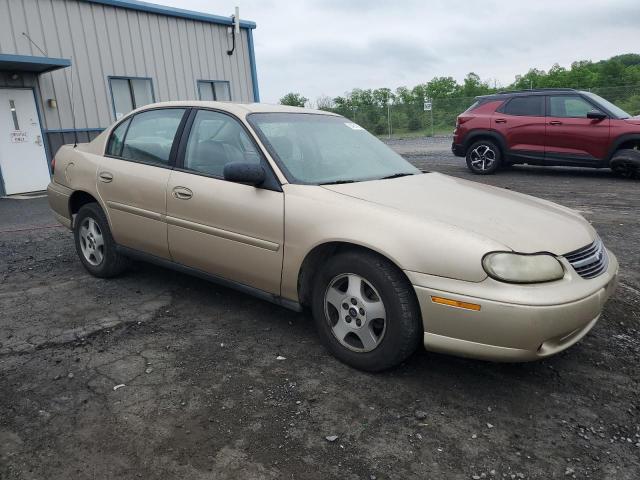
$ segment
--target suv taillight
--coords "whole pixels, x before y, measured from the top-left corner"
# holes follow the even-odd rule
[[[471,119],[471,117],[459,116],[458,115],[456,123],[456,127],[458,127],[466,122]]]

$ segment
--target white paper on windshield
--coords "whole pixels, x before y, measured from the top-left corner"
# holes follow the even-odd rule
[[[350,128],[354,130],[364,130],[362,127],[354,123],[350,122],[345,122],[345,125]]]

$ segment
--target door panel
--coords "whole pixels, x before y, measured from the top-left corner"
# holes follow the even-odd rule
[[[185,113],[185,109],[169,108],[147,110],[136,115],[130,120],[126,120],[114,129],[106,149],[108,157],[102,157],[96,180],[99,192],[108,210],[115,241],[119,244],[166,259],[170,258],[167,241],[166,200],[167,185],[171,172],[172,154],[176,136]]]
[[[280,287],[284,234],[284,198],[283,193],[230,182],[224,180],[182,171],[172,171],[167,190],[167,214],[169,250],[174,261],[193,268],[278,295],[280,294]]]
[[[560,157],[568,155],[583,157],[587,160],[602,160],[607,156],[609,141],[610,119],[596,120],[584,118],[574,118],[548,117],[546,131],[546,153],[549,158],[556,156]]]
[[[168,260],[169,256],[167,241],[167,227],[165,219],[166,209],[166,189],[171,169],[149,165],[108,157],[102,157],[97,180],[98,191],[108,210],[114,240],[121,245],[142,251]]]
[[[252,138],[236,119],[224,113],[208,110],[199,110],[192,113],[190,131],[179,148],[176,170],[172,172],[167,189],[167,215],[169,248],[173,260],[184,265],[277,295],[280,290],[284,235],[284,194],[280,191],[256,187],[224,180],[224,167],[231,162],[257,163],[269,168]]]
[[[520,96],[510,99],[501,112],[496,112],[492,117],[492,127],[503,135],[506,140],[507,147],[512,155],[520,155],[539,154],[540,158],[544,157],[545,136],[544,96]]]
[[[548,159],[562,159],[580,161],[597,161],[606,158],[608,151],[610,131],[610,119],[599,120],[586,118],[587,111],[597,109],[579,95],[556,95],[549,97],[547,105],[548,115],[546,119],[546,146],[545,151]]]
[[[41,128],[36,107],[34,95],[32,89],[0,89],[0,168],[4,182],[6,194],[15,194],[45,190],[50,180],[50,175]]]

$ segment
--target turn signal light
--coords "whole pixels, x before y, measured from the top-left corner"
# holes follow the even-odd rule
[[[471,310],[476,311],[480,311],[481,307],[480,305],[466,302],[459,301],[442,297],[435,296],[431,296],[432,302],[435,303],[449,306]]]

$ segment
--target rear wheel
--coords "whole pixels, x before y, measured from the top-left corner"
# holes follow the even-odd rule
[[[610,162],[610,166],[614,174],[626,178],[636,178],[640,179],[640,150],[634,149],[621,149],[615,153]]]
[[[502,160],[502,155],[500,149],[493,141],[484,139],[473,143],[473,144],[467,148],[466,157],[467,166],[472,173],[482,175],[492,174],[501,166]]]
[[[108,278],[120,274],[127,266],[127,259],[116,251],[116,244],[112,236],[106,216],[100,206],[95,203],[90,203],[81,207],[74,221],[74,237],[77,253],[83,265],[88,272],[97,277]]]
[[[315,277],[312,301],[313,315],[317,330],[327,349],[341,361],[356,368],[368,371],[380,371],[399,364],[414,352],[420,343],[423,331],[419,308],[412,287],[396,266],[382,257],[371,253],[351,251],[339,254],[329,259]]]

